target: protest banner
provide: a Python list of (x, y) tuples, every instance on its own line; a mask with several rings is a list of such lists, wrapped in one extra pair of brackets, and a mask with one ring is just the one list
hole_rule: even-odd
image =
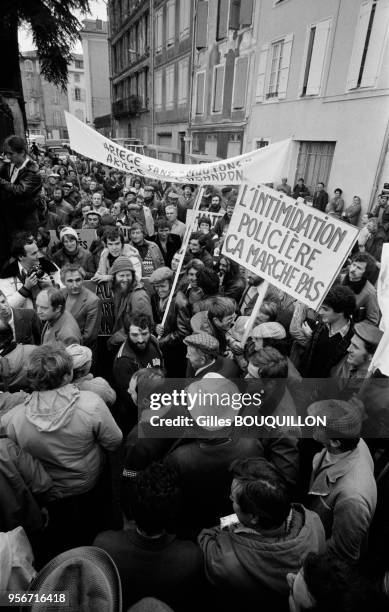
[[(76, 229), (80, 245), (88, 251), (93, 241), (97, 238), (96, 230), (92, 229)], [(50, 235), (50, 239), (49, 246), (50, 248), (54, 245), (60, 242), (59, 238), (55, 230), (49, 230)]]
[(221, 212), (212, 212), (201, 210), (197, 210), (195, 214), (193, 209), (187, 210), (186, 223), (191, 225), (192, 231), (198, 231), (199, 227), (199, 219), (203, 217), (209, 218), (211, 222), (213, 228), (218, 220), (225, 214), (225, 211)]
[(237, 201), (227, 232), (221, 253), (308, 306), (317, 310), (320, 306), (328, 290), (336, 278), (359, 233), (359, 229), (274, 190), (258, 184), (241, 186)]
[(168, 182), (223, 185), (232, 184), (240, 184), (246, 181), (266, 183), (278, 182), (281, 176), (286, 175), (291, 139), (284, 140), (245, 154), (213, 163), (198, 164), (180, 164), (159, 160), (133, 152), (105, 137), (69, 113), (65, 111), (65, 115), (71, 148), (86, 157), (123, 172)]
[(174, 296), (176, 287), (180, 276), (180, 272), (183, 264), (184, 258), (189, 241), (190, 236), (192, 232), (193, 225), (192, 225), (197, 213), (202, 199), (204, 194), (204, 188), (200, 188), (197, 193), (192, 212), (193, 213), (191, 219), (187, 225), (186, 231), (182, 245), (180, 249), (181, 255), (178, 267), (176, 271), (173, 283), (171, 288), (170, 293), (165, 309), (163, 317), (161, 324), (164, 326), (168, 315), (172, 300)]

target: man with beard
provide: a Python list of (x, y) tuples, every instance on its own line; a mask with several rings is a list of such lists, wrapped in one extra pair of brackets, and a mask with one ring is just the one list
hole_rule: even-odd
[[(134, 267), (130, 259), (125, 256), (119, 256), (114, 262), (108, 273), (112, 276), (112, 287), (115, 318), (113, 332), (121, 331), (124, 329), (129, 316), (140, 314), (148, 315), (153, 322), (152, 310), (150, 299), (142, 283), (136, 280)], [(115, 339), (111, 338), (111, 344), (115, 344)]]
[(57, 215), (60, 219), (62, 225), (70, 225), (73, 216), (74, 210), (72, 206), (64, 198), (64, 193), (62, 187), (55, 187), (53, 194), (53, 199), (49, 205), (49, 209)]
[(124, 330), (127, 337), (121, 346), (114, 361), (113, 368), (113, 374), (118, 401), (118, 413), (115, 417), (121, 428), (126, 433), (137, 423), (137, 409), (128, 392), (129, 384), (134, 373), (138, 370), (142, 368), (154, 367), (159, 368), (163, 367), (163, 358), (156, 338), (151, 335), (152, 321), (148, 314), (139, 313), (130, 315), (126, 320)]
[(356, 309), (354, 315), (354, 322), (359, 322), (366, 320), (370, 322), (374, 325), (378, 325), (380, 318), (380, 312), (375, 289), (368, 279), (374, 273), (376, 266), (374, 259), (370, 254), (363, 252), (358, 252), (352, 258), (350, 266), (348, 271), (342, 279), (342, 284), (347, 286), (353, 291), (356, 301)]
[(150, 210), (155, 221), (156, 220), (164, 216), (164, 211), (160, 199), (156, 196), (154, 188), (152, 185), (144, 185), (144, 205), (148, 207)]

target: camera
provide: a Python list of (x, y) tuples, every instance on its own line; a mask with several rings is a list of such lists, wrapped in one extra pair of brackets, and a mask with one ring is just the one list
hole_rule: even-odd
[(44, 277), (45, 273), (41, 266), (39, 264), (32, 269), (31, 274), (35, 273), (37, 278), (37, 279), (41, 279)]

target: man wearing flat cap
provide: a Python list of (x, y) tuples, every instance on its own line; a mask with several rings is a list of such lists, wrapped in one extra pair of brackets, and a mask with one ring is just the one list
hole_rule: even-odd
[(341, 362), (331, 370), (331, 379), (336, 385), (342, 399), (347, 399), (351, 398), (353, 394), (357, 394), (363, 382), (367, 377), (371, 361), (383, 334), (379, 328), (367, 321), (363, 321), (354, 325), (354, 333), (350, 340), (350, 344), (347, 349), (347, 354)]
[(215, 337), (206, 332), (199, 332), (186, 337), (183, 342), (187, 345), (187, 352), (188, 366), (186, 374), (187, 378), (202, 378), (207, 374), (211, 372), (220, 374), (226, 378), (239, 378), (239, 370), (233, 360), (219, 355), (219, 342)]
[(377, 494), (373, 461), (367, 445), (360, 437), (362, 418), (358, 408), (350, 402), (331, 399), (313, 403), (308, 409), (309, 416), (326, 418), (326, 426), (315, 427), (313, 438), (324, 446), (323, 450), (314, 456), (307, 507), (320, 515), (326, 534), (326, 546), (331, 553), (351, 563), (357, 563), (366, 545), (369, 528), (376, 508)]

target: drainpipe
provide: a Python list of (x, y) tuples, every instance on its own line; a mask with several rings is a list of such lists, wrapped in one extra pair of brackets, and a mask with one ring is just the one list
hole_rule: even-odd
[(154, 125), (155, 121), (154, 116), (154, 4), (153, 6), (154, 0), (150, 0), (150, 16), (149, 21), (150, 25), (149, 28), (150, 42), (149, 46), (150, 58), (150, 66), (149, 77), (150, 87), (149, 104), (151, 104), (150, 112), (151, 118), (151, 143), (154, 144)]

